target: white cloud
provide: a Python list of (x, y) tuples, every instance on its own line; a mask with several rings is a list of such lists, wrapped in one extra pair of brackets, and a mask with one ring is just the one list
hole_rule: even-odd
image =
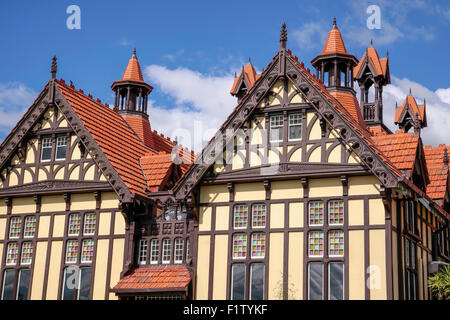
[(326, 40), (327, 34), (329, 30), (329, 25), (325, 23), (315, 22), (309, 22), (304, 24), (301, 28), (293, 31), (292, 33), (295, 40), (301, 49), (310, 50), (316, 49), (320, 49), (320, 46), (324, 45)]
[(21, 83), (7, 83), (5, 84), (0, 84), (0, 133), (3, 135), (8, 134), (27, 109), (33, 102), (37, 95), (37, 93), (32, 89)]

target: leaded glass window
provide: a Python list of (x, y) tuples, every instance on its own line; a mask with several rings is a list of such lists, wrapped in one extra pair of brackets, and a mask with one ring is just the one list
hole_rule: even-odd
[(12, 217), (10, 221), (10, 225), (9, 236), (10, 239), (16, 239), (20, 237), (22, 226), (22, 218), (20, 217)]
[(263, 233), (253, 233), (251, 237), (251, 254), (252, 258), (264, 258), (265, 254), (265, 243), (266, 235)]
[(82, 263), (90, 263), (93, 261), (94, 251), (94, 240), (92, 239), (86, 239), (82, 241), (81, 264)]
[(30, 285), (30, 269), (22, 269), (19, 271), (18, 284), (16, 298), (18, 300), (27, 300), (28, 298), (29, 289)]
[(293, 141), (302, 139), (301, 138), (301, 114), (299, 113), (295, 113), (293, 114), (289, 114), (289, 140)]
[(344, 201), (340, 200), (332, 200), (328, 202), (328, 210), (329, 224), (332, 225), (343, 225), (344, 221)]
[(308, 300), (323, 300), (323, 262), (312, 262), (308, 264)]
[(283, 115), (275, 115), (270, 117), (270, 142), (279, 142), (283, 141)]
[(68, 236), (77, 236), (80, 234), (81, 226), (81, 215), (77, 213), (78, 214), (71, 214), (69, 217), (68, 232)]
[(36, 217), (34, 216), (28, 216), (25, 218), (24, 229), (24, 238), (32, 238), (35, 236), (36, 230)]
[(56, 160), (65, 160), (66, 156), (67, 142), (67, 136), (58, 136), (56, 142)]
[(171, 253), (171, 240), (169, 239), (163, 239), (162, 259), (162, 261), (163, 264), (168, 264), (170, 263)]
[(328, 280), (329, 284), (328, 289), (328, 300), (344, 300), (344, 263), (340, 262), (330, 262), (328, 265), (329, 272), (328, 275)]
[(237, 229), (242, 229), (247, 228), (248, 222), (248, 206), (246, 205), (236, 205), (234, 208), (234, 228)]
[(182, 263), (183, 259), (184, 246), (184, 242), (182, 238), (176, 238), (175, 241), (174, 263)]
[(343, 256), (344, 254), (344, 231), (340, 230), (332, 230), (334, 231), (329, 231), (329, 255), (332, 256)]
[(84, 230), (83, 234), (86, 235), (91, 235), (95, 234), (96, 226), (96, 214), (94, 213), (88, 213), (85, 215), (84, 226)]
[(141, 264), (146, 264), (147, 260), (148, 243), (147, 240), (145, 240), (141, 239), (139, 242), (139, 250), (138, 263)]
[(15, 270), (13, 269), (6, 269), (4, 272), (3, 276), (2, 295), (2, 300), (13, 300), (14, 281), (15, 275)]
[(77, 240), (68, 240), (66, 246), (66, 257), (65, 259), (66, 263), (75, 263), (77, 262), (78, 254), (78, 249), (79, 249)]
[(16, 265), (18, 261), (19, 255), (19, 244), (15, 242), (10, 242), (12, 243), (8, 243), (7, 251), (6, 256), (6, 265)]
[(152, 239), (151, 242), (150, 261), (151, 264), (156, 264), (158, 263), (159, 255), (159, 240), (157, 239)]
[(23, 265), (28, 265), (32, 263), (33, 255), (33, 243), (31, 242), (24, 242), (23, 244), (22, 242), (21, 260), (20, 264)]
[(313, 201), (309, 202), (309, 225), (312, 226), (322, 226), (324, 222), (324, 205), (322, 201)]
[(252, 263), (250, 266), (250, 300), (263, 300), (264, 298), (264, 287), (265, 269), (265, 265), (262, 263)]
[(247, 235), (245, 234), (234, 234), (233, 237), (233, 258), (236, 259), (246, 258), (247, 248)]
[(309, 234), (309, 257), (323, 257), (324, 253), (324, 232), (322, 231), (310, 231)]
[(245, 297), (245, 278), (246, 268), (245, 264), (239, 263), (238, 264), (234, 264), (232, 265), (231, 274), (231, 300), (243, 300)]
[(252, 206), (252, 228), (264, 228), (266, 225), (266, 205), (264, 204), (256, 204)]

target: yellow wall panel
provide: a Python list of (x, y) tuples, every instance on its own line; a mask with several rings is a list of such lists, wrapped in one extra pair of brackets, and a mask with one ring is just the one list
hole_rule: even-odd
[(85, 180), (94, 180), (95, 173), (96, 167), (97, 166), (93, 165), (90, 167), (89, 168), (85, 174), (84, 179)]
[(355, 195), (366, 195), (379, 194), (380, 189), (380, 185), (379, 181), (376, 177), (372, 176), (358, 176), (354, 177), (348, 177), (348, 193), (350, 196)]
[(38, 181), (43, 181), (48, 179), (47, 174), (47, 172), (43, 169), (40, 168), (38, 172)]
[(109, 208), (113, 209), (117, 209), (119, 205), (119, 201), (117, 196), (115, 192), (102, 192), (101, 197), (101, 209), (109, 209)]
[(290, 203), (289, 204), (289, 226), (290, 228), (303, 227), (304, 215), (303, 209), (305, 205), (301, 202), (292, 202)]
[(38, 233), (38, 238), (47, 238), (49, 237), (50, 221), (51, 216), (40, 216), (39, 220)]
[(364, 200), (348, 200), (348, 224), (349, 226), (353, 226), (364, 225)]
[(50, 257), (49, 270), (49, 276), (47, 285), (46, 300), (57, 300), (58, 298), (59, 281), (58, 280), (60, 277), (60, 268), (62, 252), (63, 245), (63, 241), (53, 241), (51, 245)]
[(276, 164), (280, 162), (280, 158), (278, 153), (272, 150), (269, 150), (268, 155), (268, 163), (271, 164)]
[(34, 260), (35, 259), (34, 265), (33, 278), (31, 284), (31, 300), (41, 300), (43, 291), (44, 278), (46, 267), (47, 246), (47, 242), (37, 242), (36, 245)]
[(219, 202), (228, 202), (229, 200), (229, 193), (226, 185), (214, 185), (210, 186), (201, 186), (200, 189), (200, 202), (202, 203)]
[(301, 182), (298, 180), (289, 180), (285, 181), (275, 181), (271, 183), (271, 199), (281, 199), (298, 198), (302, 197), (303, 193)]
[(236, 170), (241, 169), (244, 167), (245, 151), (239, 151), (233, 156), (232, 163), (232, 170)]
[(207, 231), (211, 230), (211, 223), (212, 209), (211, 207), (207, 207), (201, 206), (199, 212), (199, 231)]
[(72, 194), (71, 197), (71, 210), (95, 210), (96, 206), (96, 201), (94, 196), (93, 193), (83, 193), (81, 194)]
[(284, 248), (284, 233), (270, 233), (269, 263), (269, 267), (268, 270), (269, 274), (268, 293), (268, 299), (273, 300), (279, 300), (283, 299), (283, 261), (284, 253), (282, 248)]
[(216, 221), (215, 230), (228, 230), (229, 226), (229, 206), (217, 206), (216, 209), (216, 218), (215, 216)]
[(18, 176), (15, 172), (11, 172), (9, 178), (9, 185), (10, 187), (18, 185)]
[(23, 182), (24, 184), (33, 182), (33, 177), (29, 170), (24, 170), (24, 178)]
[(101, 212), (100, 214), (98, 234), (101, 235), (108, 235), (110, 234), (111, 224), (111, 212)]
[(327, 178), (323, 179), (309, 179), (309, 197), (315, 197), (342, 196), (343, 192), (342, 184), (339, 178)]
[(303, 232), (290, 232), (289, 235), (289, 247), (288, 270), (288, 299), (299, 300), (303, 299)]
[(0, 199), (0, 215), (6, 215), (7, 213), (7, 207), (5, 203), (4, 199)]
[(50, 196), (42, 196), (41, 201), (41, 212), (54, 212), (65, 211), (66, 207), (66, 203), (63, 196), (61, 195), (54, 195)]
[(72, 180), (79, 180), (80, 166), (76, 166), (72, 171), (70, 174), (69, 179)]
[(369, 222), (371, 225), (376, 224), (385, 224), (385, 209), (381, 198), (377, 199), (369, 199)]
[(126, 228), (126, 223), (125, 219), (123, 215), (120, 211), (118, 211), (115, 213), (115, 217), (114, 234), (116, 235), (120, 235), (125, 234)]
[(235, 194), (235, 201), (244, 201), (261, 200), (265, 200), (265, 191), (264, 186), (262, 182), (257, 182), (259, 183), (249, 183), (237, 184), (234, 186)]
[(270, 216), (269, 214), (270, 222), (270, 228), (284, 228), (284, 215), (285, 217), (284, 203), (277, 203), (275, 204), (271, 204), (270, 207)]
[(385, 244), (385, 230), (370, 230), (369, 233), (370, 254), (369, 261), (369, 266), (373, 266), (376, 273), (374, 279), (374, 285), (371, 286), (370, 291), (370, 300), (383, 300), (387, 298), (386, 289), (386, 267)]
[(331, 163), (340, 163), (342, 162), (341, 155), (341, 147), (343, 147), (339, 144), (332, 150), (328, 157), (328, 162)]
[(35, 213), (36, 211), (36, 204), (33, 198), (31, 197), (24, 197), (20, 198), (13, 198), (12, 201), (12, 214), (29, 213)]
[(109, 239), (103, 239), (97, 241), (96, 259), (95, 268), (94, 281), (93, 294), (92, 296), (94, 300), (101, 300), (105, 299), (106, 281), (107, 269), (108, 259), (108, 255)]
[(364, 248), (364, 230), (356, 230), (354, 231), (349, 231), (348, 240), (349, 238), (349, 299), (354, 300), (365, 300), (365, 288), (366, 284), (365, 279)]
[(1, 218), (0, 221), (0, 240), (1, 240), (5, 239), (6, 231), (6, 218)]
[(63, 237), (65, 232), (64, 227), (65, 229), (65, 215), (63, 214), (61, 215), (56, 215), (54, 216), (53, 231), (53, 237)]
[[(124, 248), (125, 240), (123, 239), (114, 239), (113, 242), (113, 246), (112, 261), (110, 279), (110, 288), (112, 288), (119, 282), (120, 278), (120, 274), (123, 268), (123, 262)], [(116, 294), (110, 294), (109, 299), (113, 299), (115, 300), (119, 299), (114, 295)]]
[(289, 160), (291, 162), (300, 162), (302, 161), (301, 156), (302, 158), (302, 149), (300, 148), (298, 149), (292, 153), (292, 154)]
[(32, 147), (36, 140), (35, 139), (31, 139), (33, 140), (30, 140), (28, 144), (27, 144), (26, 157), (25, 163), (27, 164), (31, 164), (35, 162), (35, 158), (34, 151)]
[(208, 299), (209, 277), (210, 248), (210, 235), (199, 235), (198, 238), (197, 268), (196, 289), (196, 300), (204, 300)]
[(226, 300), (227, 276), (227, 271), (228, 267), (227, 263), (228, 245), (228, 235), (216, 235), (215, 238), (214, 261), (214, 265), (213, 290), (213, 299), (222, 300)]
[(310, 154), (308, 160), (308, 162), (321, 162), (321, 150), (322, 150), (320, 146), (317, 146)]

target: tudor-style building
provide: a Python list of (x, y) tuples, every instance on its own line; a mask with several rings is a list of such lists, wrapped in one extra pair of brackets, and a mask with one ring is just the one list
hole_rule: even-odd
[[(235, 79), (230, 93), (238, 98), (238, 104), (193, 163), (194, 154), (151, 129), (147, 105), (152, 87), (144, 81), (135, 50), (122, 77), (111, 85), (116, 95), (113, 108), (56, 77), (56, 58), (52, 65), (50, 81), (0, 146), (0, 299), (432, 299), (426, 280), (437, 264), (449, 262), (449, 232), (450, 188), (447, 145), (423, 147), (420, 132), (426, 125), (426, 106), (418, 106), (411, 94), (397, 111), (395, 121), (401, 128), (393, 134), (383, 122), (382, 88), (390, 82), (388, 57), (380, 59), (372, 43), (360, 61), (347, 51), (335, 19), (324, 48), (311, 62), (317, 71), (315, 75), (287, 49), (287, 26), (282, 27), (279, 50), (261, 74), (257, 74), (250, 61)], [(374, 101), (369, 101), (368, 90), (374, 86)], [(354, 81), (360, 85), (361, 97), (356, 96)]]

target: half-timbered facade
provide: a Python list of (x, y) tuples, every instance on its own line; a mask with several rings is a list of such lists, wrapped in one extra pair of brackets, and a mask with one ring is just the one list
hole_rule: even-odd
[[(411, 93), (396, 111), (395, 123), (401, 128), (393, 134), (383, 122), (383, 86), (390, 83), (389, 57), (380, 58), (372, 43), (360, 60), (348, 53), (335, 20), (323, 50), (311, 63), (316, 70), (315, 75), (286, 48), (287, 32), (283, 24), (279, 50), (259, 75), (250, 61), (235, 80), (230, 93), (238, 98), (238, 103), (216, 134), (194, 160), (192, 153), (152, 130), (147, 111), (148, 96), (153, 88), (144, 81), (135, 51), (122, 77), (110, 86), (115, 93), (114, 107), (110, 107), (74, 86), (56, 78), (56, 59), (52, 65), (52, 78), (0, 147), (0, 279), (2, 299), (322, 299), (431, 299), (426, 277), (440, 264), (449, 263), (449, 222), (450, 189), (447, 146), (423, 147), (419, 132), (426, 127), (426, 104), (418, 105)], [(359, 84), (361, 97), (354, 90), (354, 82)], [(367, 94), (373, 86), (375, 95)]]

